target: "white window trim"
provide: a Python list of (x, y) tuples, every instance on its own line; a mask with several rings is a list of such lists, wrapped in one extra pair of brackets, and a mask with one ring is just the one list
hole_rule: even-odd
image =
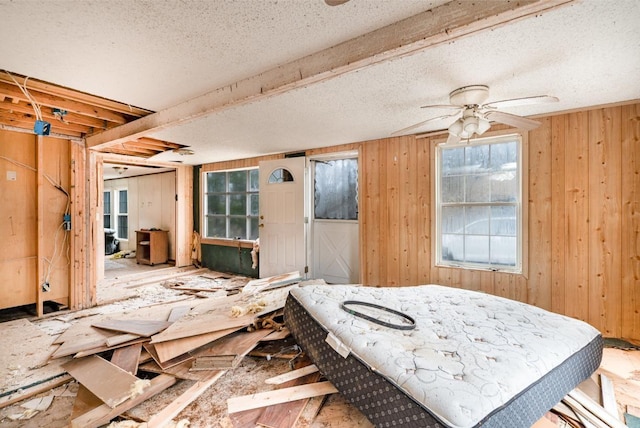
[[(485, 141), (489, 141), (516, 136), (520, 139), (520, 166), (519, 171), (520, 175), (521, 195), (518, 209), (520, 213), (517, 226), (520, 232), (518, 243), (518, 254), (519, 266), (512, 268), (499, 268), (491, 267), (485, 268), (478, 265), (466, 265), (440, 264), (440, 220), (439, 216), (440, 196), (438, 192), (440, 176), (439, 156), (437, 154), (438, 146), (447, 140), (434, 140), (431, 149), (432, 168), (434, 172), (431, 184), (431, 191), (434, 196), (431, 207), (432, 251), (432, 268), (473, 270), (509, 273), (528, 277), (528, 170), (528, 132), (516, 132), (512, 129), (507, 130), (488, 132), (481, 137), (469, 139), (472, 143), (481, 143)], [(464, 146), (468, 144), (465, 139), (455, 146)]]
[[(207, 228), (206, 224), (207, 216), (206, 210), (207, 206), (206, 195), (207, 197), (207, 182), (206, 178), (208, 173), (225, 173), (241, 171), (246, 171), (257, 170), (260, 168), (256, 167), (235, 168), (215, 170), (207, 170), (201, 172), (200, 183), (201, 204), (200, 209), (200, 224), (201, 238), (202, 242), (217, 245), (230, 245), (235, 246), (239, 243), (246, 244), (242, 247), (251, 248), (254, 241), (244, 238), (239, 239), (223, 237), (210, 237), (206, 236)], [(259, 190), (255, 193), (259, 195)], [(230, 214), (226, 214), (227, 219)], [(252, 216), (256, 218), (260, 216)], [(229, 208), (227, 204), (227, 210)], [(249, 217), (247, 216), (247, 222)]]
[(113, 210), (113, 216), (112, 220), (114, 220), (113, 224), (116, 231), (116, 236), (118, 240), (123, 241), (128, 241), (130, 237), (123, 237), (119, 236), (118, 231), (118, 220), (121, 215), (127, 215), (127, 231), (128, 235), (130, 232), (129, 228), (130, 224), (129, 219), (129, 210), (125, 213), (121, 213), (119, 210), (119, 205), (120, 191), (127, 191), (127, 209), (130, 205), (130, 196), (127, 187), (119, 187), (113, 189), (113, 198), (112, 202)]

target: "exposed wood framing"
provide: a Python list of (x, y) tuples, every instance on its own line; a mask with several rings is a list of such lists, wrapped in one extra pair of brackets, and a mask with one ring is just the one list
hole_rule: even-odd
[(45, 214), (44, 175), (44, 149), (43, 144), (44, 136), (36, 136), (36, 154), (37, 176), (37, 204), (36, 202), (37, 210), (37, 259), (37, 283), (35, 284), (36, 292), (36, 310), (37, 316), (42, 316), (44, 312), (43, 306), (44, 300), (43, 294), (45, 285), (45, 260), (44, 256), (45, 252), (45, 231), (44, 220)]
[(226, 86), (143, 118), (87, 138), (88, 147), (97, 148), (109, 146), (177, 125), (187, 123), (209, 114), (266, 98), (330, 79), (379, 63), (409, 55), (439, 44), (445, 43), (568, 4), (572, 0), (527, 0), (516, 2), (506, 2), (499, 0), (472, 3), (453, 1), (374, 31)]

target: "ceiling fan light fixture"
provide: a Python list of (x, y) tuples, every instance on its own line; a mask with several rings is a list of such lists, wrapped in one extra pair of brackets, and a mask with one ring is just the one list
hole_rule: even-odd
[(464, 118), (463, 125), (463, 131), (470, 136), (477, 132), (479, 124), (479, 120), (478, 117), (474, 116), (471, 116)]

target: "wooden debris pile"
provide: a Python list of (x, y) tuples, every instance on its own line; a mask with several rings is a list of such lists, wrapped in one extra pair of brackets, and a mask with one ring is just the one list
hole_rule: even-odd
[[(297, 286), (301, 278), (298, 272), (268, 279), (243, 282), (240, 288), (236, 280), (219, 286), (215, 294), (204, 299), (183, 300), (137, 309), (129, 313), (116, 313), (80, 318), (53, 341), (54, 349), (49, 358), (59, 366), (55, 384), (44, 383), (36, 390), (25, 391), (0, 404), (0, 408), (73, 379), (80, 383), (68, 426), (85, 428), (101, 426), (182, 380), (194, 383), (162, 409), (157, 409), (146, 423), (148, 427), (163, 427), (226, 373), (238, 366), (244, 357), (261, 343), (274, 345), (277, 351), (267, 351), (268, 357), (290, 357), (294, 361), (301, 353), (295, 344), (291, 345), (288, 331), (283, 323), (282, 312), (289, 290)], [(293, 395), (284, 390), (287, 400), (265, 397), (252, 399), (252, 409), (269, 404), (277, 405), (294, 399), (303, 401), (320, 393), (329, 393), (334, 390), (324, 382), (309, 388), (315, 391), (306, 390), (296, 391)], [(291, 380), (283, 386), (291, 386), (317, 380), (319, 375), (305, 372), (305, 376)], [(236, 414), (247, 410), (244, 398), (239, 398), (233, 408)], [(26, 409), (24, 417), (28, 417), (38, 410)], [(207, 281), (223, 277), (213, 273)], [(171, 287), (185, 289), (184, 284), (177, 284)], [(309, 364), (297, 359), (296, 364)], [(288, 350), (295, 351), (292, 358)], [(38, 409), (48, 405), (40, 403)]]

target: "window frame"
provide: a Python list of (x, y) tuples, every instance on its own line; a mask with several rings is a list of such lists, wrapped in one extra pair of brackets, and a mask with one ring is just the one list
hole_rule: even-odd
[[(130, 227), (129, 220), (129, 214), (130, 200), (127, 187), (119, 187), (113, 189), (113, 206), (114, 218), (115, 220), (113, 229), (117, 230), (115, 235), (118, 240), (125, 241), (129, 240)], [(119, 221), (120, 217), (126, 217), (127, 221), (127, 236), (120, 236)], [(120, 212), (120, 196), (122, 191), (126, 192), (127, 198), (127, 212)]]
[[(233, 169), (211, 170), (202, 172), (201, 180), (202, 186), (201, 211), (201, 218), (200, 222), (202, 235), (201, 238), (203, 242), (221, 245), (234, 245), (241, 243), (243, 247), (251, 247), (254, 240), (248, 238), (253, 230), (251, 226), (252, 219), (259, 223), (259, 214), (251, 215), (251, 196), (259, 197), (259, 175), (258, 178), (258, 189), (255, 191), (250, 190), (250, 171), (259, 171), (259, 167), (252, 167)], [(211, 215), (208, 214), (208, 201), (207, 196), (210, 194), (223, 194), (226, 196), (225, 205), (225, 219), (226, 237), (208, 236), (208, 219)], [(229, 173), (244, 171), (247, 173), (247, 187), (245, 192), (229, 192), (228, 188), (229, 184)], [(247, 202), (245, 216), (229, 214), (230, 209), (229, 196), (239, 194), (244, 194)], [(238, 239), (234, 237), (228, 237), (230, 228), (230, 219), (244, 217), (246, 222), (247, 235)], [(208, 192), (208, 174), (216, 174), (223, 173), (226, 175), (225, 180), (225, 192)], [(256, 225), (256, 237), (259, 236), (259, 229)], [(221, 217), (220, 214), (215, 216)]]
[[(432, 153), (434, 177), (432, 184), (433, 203), (431, 213), (433, 219), (432, 224), (432, 266), (436, 268), (444, 268), (500, 272), (528, 277), (528, 138), (527, 133), (514, 132), (513, 129), (488, 133), (481, 137), (464, 140), (457, 144), (440, 147), (446, 140), (437, 140), (432, 147)], [(441, 247), (441, 210), (442, 206), (440, 193), (441, 177), (441, 148), (464, 147), (471, 145), (477, 145), (492, 144), (509, 141), (515, 138), (520, 141), (518, 150), (519, 164), (518, 169), (520, 186), (519, 191), (520, 196), (516, 206), (516, 213), (517, 219), (516, 228), (517, 250), (516, 265), (512, 267), (478, 263), (464, 262), (448, 262), (442, 260)], [(503, 203), (494, 203), (495, 206), (506, 205)], [(493, 206), (489, 202), (487, 206)]]

